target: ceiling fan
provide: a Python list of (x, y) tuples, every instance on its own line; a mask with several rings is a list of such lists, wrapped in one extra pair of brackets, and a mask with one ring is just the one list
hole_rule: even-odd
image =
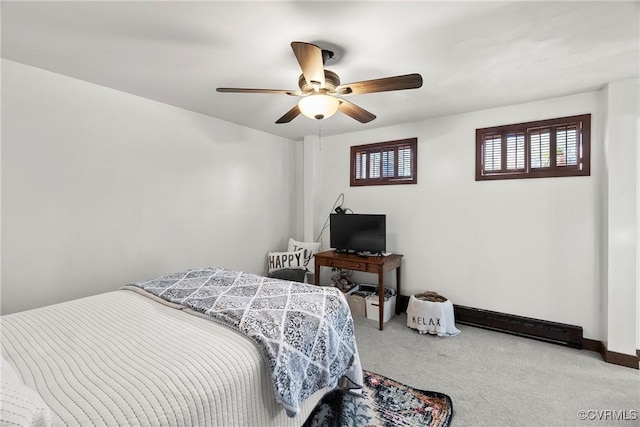
[(293, 41), (291, 46), (302, 71), (298, 81), (299, 90), (260, 89), (240, 88), (217, 88), (217, 92), (236, 93), (251, 93), (284, 94), (301, 98), (297, 104), (276, 121), (277, 124), (288, 123), (301, 113), (310, 118), (320, 120), (330, 117), (338, 110), (362, 123), (367, 123), (376, 118), (374, 114), (343, 98), (342, 96), (400, 90), (420, 88), (423, 82), (421, 75), (416, 73), (363, 81), (346, 84), (340, 84), (339, 76), (335, 73), (324, 68), (326, 60), (333, 57), (333, 52), (322, 49), (314, 44), (303, 42)]

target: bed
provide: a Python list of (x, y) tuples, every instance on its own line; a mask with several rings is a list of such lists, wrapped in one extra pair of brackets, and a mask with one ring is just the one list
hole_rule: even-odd
[[(324, 348), (325, 356), (333, 357), (330, 368), (333, 374), (316, 390), (308, 389), (298, 405), (287, 406), (280, 389), (274, 382), (274, 361), (257, 338), (212, 309), (197, 307), (204, 300), (216, 302), (211, 291), (183, 279), (189, 271), (139, 283), (111, 292), (1, 317), (3, 417), (23, 417), (22, 425), (84, 426), (300, 426), (322, 396), (346, 378), (353, 387), (361, 386), (361, 372), (350, 313), (343, 331), (347, 343), (353, 338), (353, 349), (347, 369), (339, 366), (337, 354), (326, 350), (336, 336), (313, 345)], [(260, 297), (278, 287), (290, 289), (288, 307), (305, 292), (318, 292), (319, 287), (255, 276), (261, 284), (248, 286), (241, 282), (241, 298), (250, 299), (253, 306)], [(197, 276), (242, 274), (244, 278), (254, 275), (222, 269), (199, 269)], [(337, 293), (340, 307), (321, 317), (330, 317), (348, 307), (342, 295)], [(188, 300), (185, 295), (194, 296), (196, 287), (201, 296), (190, 305), (177, 302)], [(312, 324), (314, 315), (305, 315), (304, 324)], [(236, 287), (225, 290), (225, 295), (238, 294)], [(251, 316), (246, 312), (239, 315), (242, 323)], [(263, 307), (254, 310), (264, 317)], [(250, 287), (255, 291), (250, 297), (246, 292)], [(309, 380), (295, 377), (291, 382)], [(167, 289), (160, 290), (161, 281)]]

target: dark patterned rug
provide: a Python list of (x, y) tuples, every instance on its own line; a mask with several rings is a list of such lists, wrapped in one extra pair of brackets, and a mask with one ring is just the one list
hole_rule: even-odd
[(302, 427), (321, 427), (338, 426), (343, 427), (386, 426), (392, 427), (407, 426), (448, 427), (452, 418), (453, 406), (450, 397), (445, 394), (435, 392), (419, 390), (400, 383), (375, 373), (363, 371), (364, 385), (362, 396), (357, 396), (340, 390), (336, 390), (326, 395), (318, 404)]

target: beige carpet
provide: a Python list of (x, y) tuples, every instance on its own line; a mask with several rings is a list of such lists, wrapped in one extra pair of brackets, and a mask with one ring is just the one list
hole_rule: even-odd
[[(355, 319), (357, 342), (363, 368), (386, 376), (416, 388), (446, 393), (452, 398), (454, 412), (451, 426), (635, 426), (640, 425), (640, 371), (605, 363), (597, 352), (575, 349), (459, 324), (460, 334), (454, 337), (441, 337), (422, 335), (406, 326), (406, 315), (394, 316), (385, 326), (384, 332), (378, 330), (376, 321), (360, 317)], [(607, 409), (628, 420), (604, 419)], [(583, 421), (579, 418), (579, 411), (588, 411), (589, 420)], [(599, 420), (597, 410), (603, 419)], [(637, 420), (630, 420), (636, 414)]]

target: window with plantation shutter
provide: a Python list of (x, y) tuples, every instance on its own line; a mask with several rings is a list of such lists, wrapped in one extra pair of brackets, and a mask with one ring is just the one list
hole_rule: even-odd
[(476, 129), (476, 180), (547, 177), (578, 176), (588, 176), (590, 172), (590, 114), (480, 129)]
[(417, 138), (407, 139), (355, 146), (351, 146), (351, 171), (350, 186), (395, 184), (417, 184)]

